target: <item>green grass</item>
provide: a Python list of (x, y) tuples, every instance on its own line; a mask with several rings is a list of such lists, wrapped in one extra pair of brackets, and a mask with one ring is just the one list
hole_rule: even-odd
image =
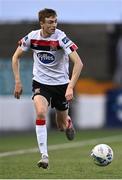
[[(5, 157), (0, 157), (0, 178), (3, 179), (117, 179), (122, 178), (122, 139), (118, 138), (118, 141), (113, 141), (107, 142), (112, 148), (114, 151), (114, 158), (113, 162), (109, 165), (105, 167), (100, 167), (94, 164), (90, 156), (91, 150), (95, 144), (90, 144), (79, 147), (68, 148), (66, 149), (61, 149), (49, 151), (50, 163), (50, 167), (48, 170), (40, 169), (36, 166), (36, 162), (38, 161), (40, 157), (38, 152), (34, 153), (20, 155), (16, 155)], [(17, 133), (15, 134), (11, 134), (0, 137), (0, 152), (4, 152), (17, 150), (22, 149), (27, 149), (37, 147), (37, 145), (35, 133)], [(118, 130), (96, 130), (78, 131), (75, 139), (73, 142), (81, 141), (82, 142), (86, 140), (111, 136), (122, 135), (122, 129)], [(65, 137), (64, 133), (58, 132), (59, 131), (48, 132), (48, 145), (67, 143), (73, 143), (68, 141)], [(100, 139), (98, 143), (104, 143)]]

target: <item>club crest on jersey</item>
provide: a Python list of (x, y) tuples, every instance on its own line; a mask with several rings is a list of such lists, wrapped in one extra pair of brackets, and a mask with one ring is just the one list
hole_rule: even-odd
[(57, 42), (53, 41), (51, 41), (50, 44), (50, 51), (57, 51)]
[(47, 64), (52, 63), (55, 59), (54, 55), (50, 54), (52, 53), (43, 52), (39, 52), (38, 54), (37, 52), (37, 56), (42, 63)]
[(67, 36), (63, 38), (62, 41), (64, 44), (67, 44), (70, 40)]

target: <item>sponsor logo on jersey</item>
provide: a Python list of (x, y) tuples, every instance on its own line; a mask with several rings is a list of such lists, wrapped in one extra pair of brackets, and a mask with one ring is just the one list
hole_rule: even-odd
[(52, 63), (55, 59), (54, 55), (50, 54), (52, 53), (43, 52), (39, 52), (38, 54), (37, 52), (37, 56), (42, 63), (47, 64)]
[(67, 36), (63, 38), (62, 41), (64, 44), (67, 44), (70, 40)]

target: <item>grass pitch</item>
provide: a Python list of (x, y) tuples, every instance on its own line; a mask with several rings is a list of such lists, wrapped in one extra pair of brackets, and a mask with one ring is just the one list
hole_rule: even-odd
[[(118, 179), (122, 178), (122, 130), (107, 130), (104, 129), (100, 130), (95, 130), (79, 131), (76, 133), (76, 137), (74, 141), (68, 141), (65, 136), (64, 133), (56, 131), (48, 132), (48, 136), (49, 154), (50, 165), (49, 169), (45, 170), (43, 169), (39, 169), (36, 164), (40, 157), (39, 153), (35, 150), (32, 154), (32, 152), (26, 152), (31, 149), (32, 150), (37, 147), (36, 137), (34, 132), (28, 133), (23, 133), (7, 134), (9, 135), (2, 134), (0, 138), (0, 178), (3, 179)], [(90, 152), (95, 145), (100, 143), (105, 143), (111, 146), (114, 152), (114, 158), (113, 162), (109, 165), (105, 167), (100, 167), (94, 164), (90, 156)], [(13, 154), (6, 155), (2, 157), (3, 152), (17, 152), (23, 149), (23, 153)]]

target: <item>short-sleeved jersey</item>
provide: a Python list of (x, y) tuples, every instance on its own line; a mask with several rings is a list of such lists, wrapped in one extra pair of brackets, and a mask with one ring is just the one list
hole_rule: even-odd
[(77, 46), (68, 38), (64, 32), (58, 29), (56, 29), (54, 34), (47, 38), (43, 38), (41, 35), (41, 28), (40, 30), (36, 30), (31, 32), (19, 41), (19, 45), (20, 47), (23, 51), (27, 51), (28, 49), (32, 49), (33, 53), (34, 62), (33, 65), (33, 80), (34, 80), (40, 83), (50, 85), (58, 85), (65, 84), (69, 82), (69, 59), (68, 55), (72, 52), (77, 49)]

